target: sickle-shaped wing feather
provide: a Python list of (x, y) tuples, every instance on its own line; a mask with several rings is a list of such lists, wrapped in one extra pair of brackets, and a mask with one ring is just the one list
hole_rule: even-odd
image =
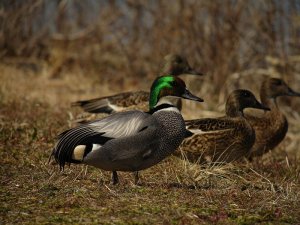
[(138, 132), (142, 127), (141, 127), (144, 122), (150, 115), (146, 113), (139, 111), (127, 111), (129, 112), (124, 112), (112, 115), (103, 119), (90, 123), (88, 125), (91, 129), (97, 132), (104, 133), (103, 136), (113, 138), (117, 138), (126, 137), (134, 134)]
[(144, 128), (142, 127), (145, 126), (145, 122), (150, 118), (151, 119), (152, 115), (139, 111), (129, 111), (111, 115), (103, 119), (84, 124), (66, 131), (61, 134), (53, 152), (56, 160), (60, 165), (61, 168), (63, 168), (66, 162), (77, 162), (72, 159), (72, 155), (74, 150), (76, 146), (81, 145), (89, 145), (98, 144), (103, 145), (109, 140), (117, 138), (121, 138), (128, 137), (134, 135)]

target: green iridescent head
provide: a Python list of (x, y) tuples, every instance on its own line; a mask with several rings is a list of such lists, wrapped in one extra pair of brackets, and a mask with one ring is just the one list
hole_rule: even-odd
[(162, 76), (157, 78), (153, 83), (151, 87), (149, 103), (149, 106), (150, 110), (154, 109), (159, 100), (163, 97), (168, 96), (174, 96), (192, 100), (201, 102), (203, 101), (200, 97), (195, 96), (189, 92), (183, 80), (182, 80), (178, 77), (170, 76), (172, 75), (168, 75), (166, 76)]

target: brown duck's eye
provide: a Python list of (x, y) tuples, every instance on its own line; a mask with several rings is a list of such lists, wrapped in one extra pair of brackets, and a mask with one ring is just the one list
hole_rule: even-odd
[(282, 81), (280, 80), (275, 80), (274, 84), (275, 82), (275, 85), (282, 85)]
[(242, 93), (243, 97), (250, 97), (250, 93), (245, 91)]
[(180, 58), (177, 58), (177, 63), (179, 63), (179, 64), (183, 62), (184, 61)]

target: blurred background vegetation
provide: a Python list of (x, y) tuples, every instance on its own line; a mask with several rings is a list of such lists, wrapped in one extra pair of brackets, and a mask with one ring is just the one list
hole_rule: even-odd
[(40, 60), (53, 67), (52, 76), (58, 76), (62, 70), (69, 70), (79, 67), (91, 73), (101, 74), (105, 76), (115, 76), (122, 73), (122, 79), (129, 77), (155, 77), (158, 66), (163, 56), (171, 52), (176, 52), (186, 55), (193, 64), (207, 74), (214, 84), (211, 88), (217, 93), (231, 75), (255, 68), (266, 69), (271, 66), (287, 79), (295, 79), (292, 75), (296, 72), (293, 66), (300, 61), (300, 0), (263, 0), (259, 1), (243, 0), (219, 0), (211, 1), (179, 0), (167, 1), (123, 0), (102, 1), (92, 0), (54, 0), (50, 1), (42, 0), (2, 0), (0, 4), (0, 58), (26, 58), (25, 63), (38, 63)]
[[(170, 53), (177, 53), (185, 55), (193, 66), (205, 73), (205, 82), (192, 82), (200, 94), (207, 94), (222, 103), (230, 90), (240, 87), (258, 89), (262, 75), (281, 76), (290, 83), (295, 82), (294, 88), (300, 87), (300, 0), (262, 0), (258, 1), (246, 0), (216, 0), (212, 1), (200, 0), (175, 0), (171, 1), (150, 0), (88, 0), (84, 1), (78, 0), (0, 0), (0, 55), (2, 62), (39, 73), (41, 69), (47, 67), (48, 78), (60, 78), (66, 72), (75, 73), (79, 70), (88, 77), (97, 77), (99, 84), (106, 81), (113, 85), (125, 88), (129, 85), (141, 84), (142, 88), (148, 88), (151, 81), (159, 72), (163, 56)], [(129, 84), (126, 80), (133, 80)]]
[(184, 101), (184, 118), (199, 118), (223, 115), (225, 98), (235, 88), (245, 88), (253, 90), (257, 97), (261, 81), (265, 75), (283, 78), (296, 91), (300, 92), (300, 0), (102, 0), (0, 0), (0, 207), (0, 223), (20, 224), (67, 223), (73, 224), (126, 223), (133, 221), (158, 224), (178, 221), (182, 224), (199, 223), (206, 221), (210, 224), (220, 220), (224, 224), (253, 224), (276, 221), (280, 224), (299, 224), (300, 150), (300, 98), (281, 97), (279, 106), (288, 117), (289, 131), (283, 143), (271, 154), (248, 163), (221, 167), (203, 168), (172, 157), (162, 163), (143, 172), (145, 186), (132, 186), (132, 176), (128, 173), (122, 174), (122, 185), (116, 187), (106, 186), (110, 181), (110, 174), (90, 167), (80, 166), (71, 167), (62, 174), (58, 168), (47, 163), (57, 134), (73, 125), (72, 120), (83, 111), (69, 107), (71, 102), (131, 90), (148, 90), (152, 81), (160, 72), (163, 57), (171, 52), (186, 56), (192, 67), (203, 72), (205, 76), (201, 77), (183, 76), (192, 92), (203, 98), (205, 102), (200, 104)]

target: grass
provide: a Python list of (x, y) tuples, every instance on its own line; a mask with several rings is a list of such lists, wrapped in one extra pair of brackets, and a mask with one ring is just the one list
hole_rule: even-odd
[[(70, 126), (69, 118), (79, 112), (69, 106), (71, 101), (95, 96), (96, 90), (91, 89), (93, 82), (99, 82), (98, 78), (89, 79), (81, 74), (73, 75), (67, 74), (57, 79), (47, 78), (47, 70), (40, 71), (41, 76), (5, 65), (0, 65), (1, 74), (0, 103), (0, 174), (1, 178), (0, 195), (0, 224), (103, 224), (213, 224), (298, 224), (300, 220), (300, 166), (297, 145), (292, 144), (299, 139), (299, 129), (292, 118), (288, 138), (277, 150), (260, 159), (224, 165), (219, 167), (211, 166), (201, 168), (197, 165), (188, 163), (177, 158), (171, 157), (151, 168), (141, 172), (141, 185), (137, 186), (133, 184), (133, 175), (129, 173), (120, 173), (120, 184), (115, 186), (110, 183), (111, 173), (82, 165), (73, 165), (62, 173), (56, 165), (48, 164), (48, 158), (55, 141), (56, 135)], [(110, 90), (108, 84), (99, 85), (99, 95), (120, 90)]]

